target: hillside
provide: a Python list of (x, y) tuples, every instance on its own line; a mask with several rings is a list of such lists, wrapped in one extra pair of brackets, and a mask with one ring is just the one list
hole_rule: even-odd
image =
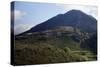
[[(89, 50), (88, 51), (89, 47), (93, 49), (96, 49), (92, 46), (94, 45), (87, 44), (89, 43), (91, 42), (90, 40), (92, 36), (87, 33), (80, 32), (80, 30), (69, 26), (64, 27), (60, 26), (62, 27), (58, 27), (50, 30), (46, 30), (41, 32), (28, 33), (20, 36), (16, 36), (15, 41), (15, 53), (16, 51), (15, 58), (16, 58), (15, 63), (16, 65), (31, 64), (36, 64), (57, 63), (70, 62), (83, 61), (87, 61), (96, 60), (96, 54), (92, 51), (94, 50)], [(88, 43), (87, 43), (87, 39), (89, 41)], [(44, 61), (40, 61), (40, 59), (42, 60)], [(86, 43), (85, 41), (86, 39)]]

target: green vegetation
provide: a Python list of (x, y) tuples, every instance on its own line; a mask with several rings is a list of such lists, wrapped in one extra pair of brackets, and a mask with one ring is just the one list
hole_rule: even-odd
[(68, 36), (56, 37), (50, 38), (42, 37), (28, 36), (27, 38), (23, 39), (16, 39), (15, 42), (15, 64), (18, 65), (33, 64), (40, 64), (55, 63), (61, 63), (70, 62), (87, 61), (96, 60), (96, 55), (92, 53), (93, 52), (87, 50), (83, 50), (80, 48), (80, 44), (77, 42), (72, 38)]

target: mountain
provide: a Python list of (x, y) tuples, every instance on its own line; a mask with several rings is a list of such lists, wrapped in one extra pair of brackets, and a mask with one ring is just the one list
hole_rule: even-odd
[[(25, 32), (15, 36), (12, 40), (16, 40), (12, 42), (15, 42), (14, 48), (15, 54), (14, 53), (15, 60), (16, 61), (14, 61), (16, 65), (31, 64), (37, 64), (52, 63), (67, 62), (86, 61), (97, 60), (97, 20), (91, 16), (86, 14), (83, 12), (79, 10), (71, 10), (64, 14), (58, 14), (58, 15), (51, 18), (46, 21), (39, 24), (34, 27), (33, 27), (29, 30)], [(44, 61), (39, 61), (42, 60)], [(11, 32), (13, 33), (13, 31)], [(11, 35), (13, 36), (13, 34)]]
[(44, 22), (39, 24), (34, 27), (33, 27), (29, 30), (23, 33), (25, 33), (38, 32), (47, 30), (52, 29), (56, 27), (63, 26), (71, 26), (77, 28), (79, 28), (81, 31), (86, 32), (96, 32), (97, 30), (97, 20), (91, 16), (86, 14), (83, 12), (79, 10), (71, 10), (66, 13), (64, 14), (58, 14), (58, 15), (51, 18)]

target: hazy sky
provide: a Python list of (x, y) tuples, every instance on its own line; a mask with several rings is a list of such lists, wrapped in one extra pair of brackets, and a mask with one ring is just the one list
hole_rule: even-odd
[(15, 32), (13, 33), (17, 34), (21, 33), (31, 28), (32, 27), (45, 21), (52, 17), (58, 15), (56, 14), (60, 14), (63, 13), (61, 14), (65, 13), (70, 10), (75, 9), (80, 10), (88, 14), (89, 15), (91, 15), (97, 19), (97, 12), (98, 14), (97, 9), (97, 7), (95, 6), (90, 6), (76, 5), (72, 5), (58, 4), (43, 3), (26, 2), (15, 2), (14, 8), (15, 9), (11, 11), (14, 12), (14, 30)]

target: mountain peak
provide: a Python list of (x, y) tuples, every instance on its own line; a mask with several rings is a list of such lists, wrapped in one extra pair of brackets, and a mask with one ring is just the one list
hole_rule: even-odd
[(73, 10), (70, 10), (66, 13), (84, 13), (80, 10), (79, 10), (71, 9)]
[(79, 10), (71, 9), (73, 10), (70, 10), (64, 14), (66, 15), (70, 14), (69, 15), (71, 14), (76, 15), (87, 15), (85, 13), (80, 10)]

